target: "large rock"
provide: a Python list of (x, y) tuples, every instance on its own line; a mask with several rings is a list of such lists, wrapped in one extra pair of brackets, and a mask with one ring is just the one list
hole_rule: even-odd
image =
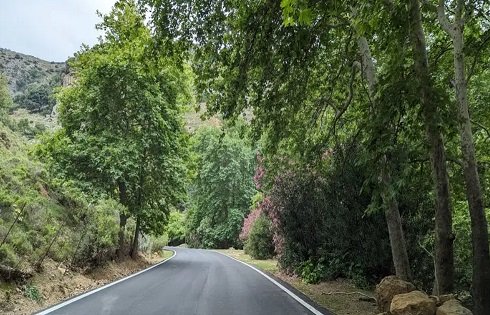
[(466, 308), (461, 305), (456, 299), (450, 299), (452, 300), (447, 301), (437, 308), (436, 315), (472, 315), (472, 312)]
[(434, 315), (436, 310), (436, 306), (434, 300), (430, 299), (428, 295), (420, 291), (412, 291), (412, 292), (396, 295), (391, 302), (390, 311), (391, 315)]
[(388, 312), (390, 309), (390, 307), (393, 297), (399, 294), (407, 293), (415, 290), (415, 286), (409, 282), (402, 280), (394, 275), (386, 277), (376, 286), (375, 295), (379, 311), (382, 312)]

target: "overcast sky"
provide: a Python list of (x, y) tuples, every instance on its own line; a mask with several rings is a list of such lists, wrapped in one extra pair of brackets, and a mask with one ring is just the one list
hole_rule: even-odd
[(97, 9), (103, 13), (108, 13), (116, 0), (0, 0), (0, 47), (26, 54), (50, 61), (64, 61), (80, 48), (81, 44), (93, 45), (100, 34), (95, 28), (95, 24), (101, 22), (96, 13)]

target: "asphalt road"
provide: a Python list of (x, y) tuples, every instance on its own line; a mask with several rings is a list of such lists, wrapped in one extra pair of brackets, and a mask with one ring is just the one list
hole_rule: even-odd
[(151, 314), (190, 315), (195, 314), (203, 315), (238, 314), (243, 315), (250, 314), (257, 315), (324, 314), (314, 309), (308, 310), (309, 305), (293, 293), (299, 301), (272, 282), (268, 278), (249, 267), (228, 257), (212, 251), (193, 249), (173, 248), (176, 252), (176, 256), (162, 264), (128, 279), (82, 297), (75, 301), (69, 300), (54, 307), (59, 309), (48, 309), (38, 314), (59, 314), (82, 315), (111, 314)]

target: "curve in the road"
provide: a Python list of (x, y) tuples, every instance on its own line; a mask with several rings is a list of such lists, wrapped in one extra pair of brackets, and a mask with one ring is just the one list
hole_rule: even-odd
[(213, 251), (194, 249), (172, 248), (175, 254), (172, 258), (138, 273), (56, 305), (37, 314), (51, 314), (71, 314), (75, 315), (88, 314), (124, 314), (217, 315), (223, 314), (238, 315), (257, 315), (330, 314), (326, 312), (322, 312), (277, 281), (251, 266), (219, 253)]

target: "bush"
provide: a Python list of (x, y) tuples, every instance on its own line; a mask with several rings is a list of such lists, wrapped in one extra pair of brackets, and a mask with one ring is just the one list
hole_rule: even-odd
[(309, 259), (298, 266), (295, 272), (297, 274), (302, 278), (304, 282), (308, 283), (315, 284), (326, 278), (327, 270), (326, 266), (320, 263), (316, 263)]
[(255, 259), (268, 259), (273, 257), (274, 253), (274, 249), (272, 235), (271, 224), (269, 219), (264, 215), (262, 215), (258, 218), (257, 218), (250, 231), (248, 238), (245, 243), (245, 252)]
[(185, 216), (183, 213), (176, 211), (171, 211), (169, 217), (168, 226), (167, 224), (168, 245), (173, 246), (177, 246), (183, 244), (185, 241)]
[(19, 258), (15, 252), (15, 250), (9, 245), (11, 244), (3, 244), (0, 248), (0, 262), (2, 262), (2, 264), (6, 264), (7, 266), (14, 267), (19, 263)]
[(280, 267), (287, 272), (297, 274), (309, 282), (315, 282), (325, 279), (333, 279), (338, 277), (353, 278), (359, 283), (368, 282), (373, 283), (391, 272), (391, 254), (386, 224), (382, 213), (366, 214), (366, 210), (371, 202), (371, 194), (368, 187), (363, 187), (365, 180), (364, 169), (352, 160), (334, 156), (332, 161), (316, 168), (308, 167), (300, 168), (296, 171), (283, 172), (275, 178), (273, 185), (265, 198), (271, 202), (264, 210), (273, 223), (274, 243)]

